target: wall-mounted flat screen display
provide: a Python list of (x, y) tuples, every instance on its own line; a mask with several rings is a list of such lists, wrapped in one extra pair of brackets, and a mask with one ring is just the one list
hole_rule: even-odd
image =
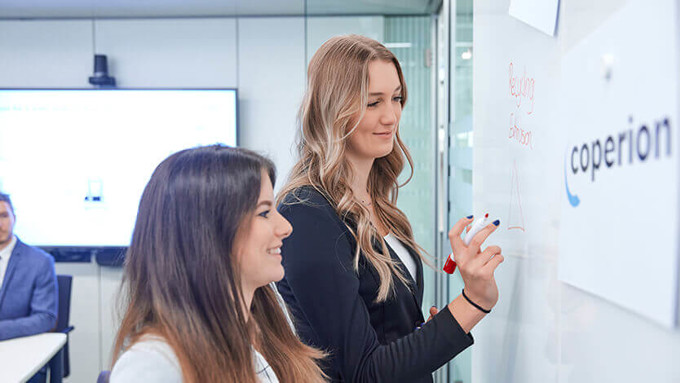
[(141, 194), (155, 167), (170, 154), (186, 148), (219, 143), (233, 146), (237, 145), (237, 95), (235, 89), (125, 89), (103, 90), (51, 89), (0, 89), (0, 191), (11, 195), (16, 215), (15, 234), (27, 243), (37, 246), (116, 247), (129, 245)]

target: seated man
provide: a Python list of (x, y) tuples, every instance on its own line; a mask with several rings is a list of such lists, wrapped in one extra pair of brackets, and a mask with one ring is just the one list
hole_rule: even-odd
[(13, 233), (15, 217), (11, 201), (8, 195), (0, 193), (0, 341), (13, 338), (38, 334), (49, 331), (56, 326), (58, 303), (57, 282), (53, 257), (41, 250), (25, 244), (18, 239)]

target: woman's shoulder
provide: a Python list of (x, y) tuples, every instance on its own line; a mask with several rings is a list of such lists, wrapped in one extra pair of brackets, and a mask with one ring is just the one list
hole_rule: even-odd
[(285, 195), (278, 207), (279, 212), (288, 220), (290, 221), (294, 228), (292, 237), (301, 232), (315, 231), (313, 232), (339, 234), (347, 232), (347, 227), (344, 220), (337, 214), (334, 205), (324, 192), (310, 185), (306, 185), (293, 190)]
[(141, 382), (145, 383), (166, 382), (182, 382), (182, 375), (180, 365), (175, 353), (165, 339), (159, 336), (148, 335), (143, 337), (124, 352), (116, 362), (112, 370), (110, 378), (110, 383), (123, 382)]
[(325, 193), (312, 185), (304, 185), (290, 191), (284, 196), (279, 206), (279, 211), (295, 211), (300, 209), (304, 210), (311, 209), (315, 209), (335, 211), (329, 197), (327, 197)]

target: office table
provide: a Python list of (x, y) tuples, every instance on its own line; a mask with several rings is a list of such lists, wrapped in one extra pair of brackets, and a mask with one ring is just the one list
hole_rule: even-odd
[(24, 382), (32, 377), (43, 366), (52, 360), (59, 371), (52, 370), (50, 373), (50, 383), (62, 382), (63, 348), (67, 339), (66, 335), (61, 333), (45, 333), (36, 335), (12, 339), (4, 341), (0, 341), (0, 382)]

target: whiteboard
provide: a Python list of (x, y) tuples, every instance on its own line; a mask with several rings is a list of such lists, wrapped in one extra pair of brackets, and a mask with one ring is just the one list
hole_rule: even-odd
[[(507, 259), (496, 274), (501, 298), (494, 311), (473, 330), (474, 335), (472, 380), (476, 383), (507, 382), (680, 382), (680, 331), (667, 321), (651, 316), (603, 294), (575, 283), (566, 283), (560, 279), (565, 237), (564, 204), (568, 203), (565, 191), (565, 154), (575, 121), (566, 115), (574, 112), (564, 105), (575, 85), (574, 70), (565, 67), (565, 63), (580, 63), (579, 53), (597, 31), (630, 7), (645, 7), (645, 0), (609, 1), (561, 0), (556, 37), (546, 35), (508, 15), (509, 0), (489, 0), (474, 3), (474, 156), (473, 179), (474, 209), (476, 214), (488, 212), (502, 224), (488, 242), (500, 245)], [(666, 11), (652, 16), (672, 20), (673, 34), (678, 32), (676, 0), (659, 0), (654, 3)], [(627, 281), (632, 288), (640, 288), (644, 280), (653, 276), (639, 274), (635, 265), (622, 262), (621, 267), (628, 266)], [(678, 112), (678, 78), (672, 74), (667, 81), (674, 82), (669, 113), (676, 119)], [(643, 35), (651, 30), (637, 20), (628, 24), (631, 30)], [(637, 47), (643, 51), (655, 40), (645, 39), (644, 44), (623, 40), (630, 49)], [(678, 285), (663, 292), (676, 301), (663, 303), (676, 308)], [(670, 262), (676, 269), (657, 270), (677, 279), (677, 252)], [(674, 47), (666, 54), (677, 64), (678, 42), (674, 40)], [(595, 94), (588, 89), (581, 89), (585, 104)], [(590, 267), (577, 258), (573, 258), (583, 269)], [(588, 69), (601, 76), (600, 66)], [(607, 284), (607, 275), (602, 275), (601, 282)], [(623, 73), (614, 67), (613, 76)], [(645, 65), (653, 71), (660, 66)], [(668, 206), (677, 206), (677, 198)], [(641, 54), (640, 65), (646, 64)], [(672, 215), (679, 212), (671, 207)]]

